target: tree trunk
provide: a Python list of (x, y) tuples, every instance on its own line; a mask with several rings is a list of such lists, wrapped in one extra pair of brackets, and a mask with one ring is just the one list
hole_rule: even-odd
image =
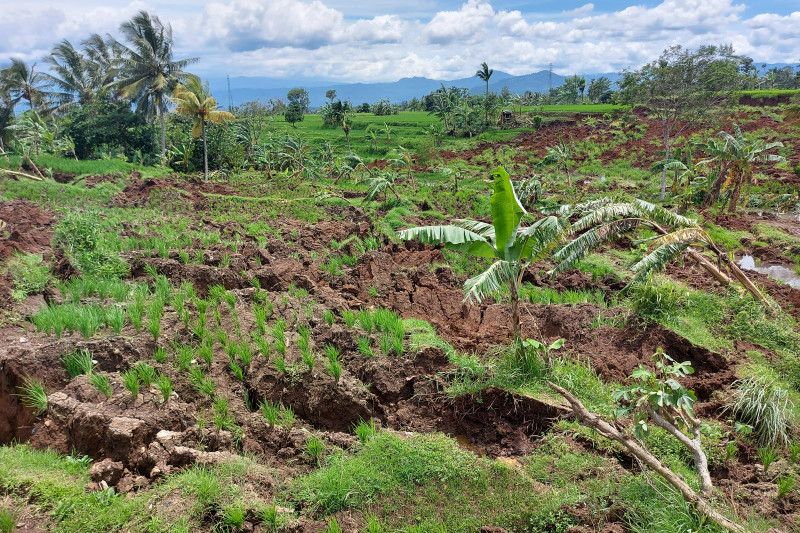
[(602, 435), (619, 443), (632, 455), (642, 463), (660, 475), (667, 483), (680, 492), (685, 500), (695, 506), (697, 510), (707, 516), (718, 525), (736, 533), (745, 533), (745, 529), (716, 510), (704, 496), (696, 492), (679, 476), (666, 467), (651, 453), (636, 440), (597, 415), (588, 411), (580, 401), (565, 389), (549, 381), (548, 385), (565, 398), (572, 408), (573, 414), (581, 424), (596, 430)]
[(719, 175), (707, 193), (703, 203), (703, 207), (709, 207), (718, 199), (722, 186), (726, 180), (728, 171), (728, 165), (724, 162), (720, 167)]
[(166, 128), (165, 115), (164, 111), (159, 103), (158, 111), (160, 127), (160, 152), (162, 163), (165, 158), (166, 154)]
[(204, 178), (207, 182), (209, 176), (208, 167), (207, 137), (206, 130), (205, 121), (203, 120), (201, 124), (202, 137), (204, 156)]
[[(662, 168), (659, 198), (662, 202), (664, 200), (666, 195), (667, 179), (667, 172), (666, 165), (663, 165)], [(670, 157), (670, 149), (669, 134), (668, 130), (665, 130), (663, 139), (665, 150), (664, 158), (664, 162), (668, 161)]]

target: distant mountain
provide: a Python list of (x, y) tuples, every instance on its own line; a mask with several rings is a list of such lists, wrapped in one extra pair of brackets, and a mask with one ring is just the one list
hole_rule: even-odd
[[(212, 91), (221, 106), (226, 107), (230, 101), (233, 106), (255, 100), (266, 102), (272, 99), (285, 100), (287, 91), (293, 87), (303, 87), (309, 92), (311, 108), (322, 106), (326, 102), (325, 93), (331, 89), (335, 90), (338, 98), (349, 101), (356, 105), (364, 102), (371, 103), (384, 99), (397, 103), (424, 96), (444, 85), (465, 88), (475, 95), (485, 92), (485, 84), (475, 76), (452, 80), (438, 80), (422, 77), (403, 78), (394, 82), (366, 83), (350, 83), (332, 82), (316, 78), (299, 78), (290, 80), (262, 77), (230, 77), (230, 94), (227, 78), (212, 78), (208, 80)], [(517, 76), (496, 70), (490, 80), (490, 91), (499, 92), (506, 86), (514, 94), (521, 94), (527, 91), (536, 92), (545, 92), (562, 84), (567, 77), (544, 70)], [(583, 74), (587, 81), (587, 86), (593, 79), (603, 76), (609, 78), (613, 85), (622, 77), (619, 72), (603, 73)], [(754, 63), (761, 74), (770, 69), (797, 65)]]

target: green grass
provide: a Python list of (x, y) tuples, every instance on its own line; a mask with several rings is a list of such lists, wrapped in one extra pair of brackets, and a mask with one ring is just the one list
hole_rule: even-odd
[[(135, 170), (142, 172), (148, 176), (165, 175), (169, 170), (156, 167), (144, 167), (126, 162), (118, 159), (86, 160), (79, 160), (47, 154), (41, 154), (33, 159), (43, 173), (47, 176), (47, 170), (77, 176), (115, 174), (129, 174)], [(0, 157), (0, 168), (18, 169), (20, 165), (21, 156), (15, 155), (9, 155), (7, 160)]]
[[(599, 114), (619, 112), (627, 110), (629, 106), (617, 104), (590, 104), (553, 104), (537, 106), (523, 106), (522, 111), (544, 114), (568, 113), (573, 114)], [(510, 106), (509, 109), (517, 110), (517, 106)]]

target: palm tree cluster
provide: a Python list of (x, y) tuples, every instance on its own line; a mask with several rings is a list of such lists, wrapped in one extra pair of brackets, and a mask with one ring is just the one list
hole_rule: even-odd
[(0, 70), (0, 143), (3, 134), (13, 119), (14, 109), (20, 104), (25, 104), (32, 112), (45, 116), (57, 115), (73, 105), (86, 105), (103, 99), (130, 101), (139, 112), (151, 119), (157, 119), (160, 126), (160, 147), (162, 158), (166, 151), (166, 130), (165, 119), (170, 95), (183, 83), (191, 83), (192, 76), (184, 70), (197, 58), (175, 59), (171, 26), (145, 11), (141, 11), (120, 26), (122, 41), (110, 36), (92, 35), (77, 46), (67, 40), (60, 41), (43, 61), (48, 71), (41, 70), (36, 63), (30, 64), (21, 59), (12, 59), (10, 65)]

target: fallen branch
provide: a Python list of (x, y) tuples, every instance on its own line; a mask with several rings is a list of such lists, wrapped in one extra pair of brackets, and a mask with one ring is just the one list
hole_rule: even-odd
[(17, 176), (26, 178), (42, 182), (43, 178), (35, 175), (29, 174), (19, 171), (15, 171), (7, 169), (0, 169), (0, 173), (6, 173), (16, 177)]
[(588, 411), (582, 402), (565, 389), (551, 382), (547, 384), (564, 397), (571, 406), (573, 414), (580, 423), (599, 432), (603, 436), (620, 443), (625, 449), (639, 461), (660, 475), (664, 480), (681, 493), (684, 499), (690, 503), (700, 512), (722, 527), (736, 533), (745, 533), (745, 529), (716, 510), (706, 498), (696, 492), (680, 477), (663, 464), (637, 440), (624, 431), (619, 429), (606, 421), (598, 415)]

